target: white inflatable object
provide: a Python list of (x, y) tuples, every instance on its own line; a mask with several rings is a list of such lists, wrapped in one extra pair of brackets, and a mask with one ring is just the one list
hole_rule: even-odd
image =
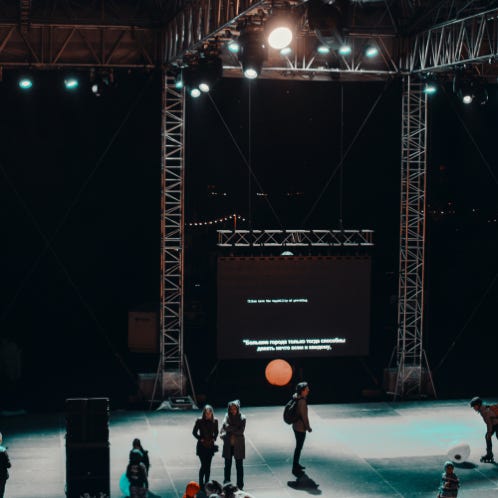
[(448, 459), (455, 463), (461, 463), (467, 461), (470, 455), (471, 450), (469, 445), (465, 443), (461, 443), (449, 449), (447, 453)]

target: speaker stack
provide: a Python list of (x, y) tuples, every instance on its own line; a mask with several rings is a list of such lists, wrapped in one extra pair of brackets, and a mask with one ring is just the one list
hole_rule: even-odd
[(110, 496), (110, 462), (109, 431), (109, 398), (70, 398), (65, 401), (66, 429), (66, 498), (79, 498), (86, 495), (105, 498)]

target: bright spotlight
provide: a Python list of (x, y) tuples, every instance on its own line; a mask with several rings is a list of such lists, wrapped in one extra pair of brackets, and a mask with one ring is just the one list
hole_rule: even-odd
[(338, 53), (343, 56), (347, 56), (351, 54), (352, 50), (351, 46), (349, 45), (344, 44), (340, 46), (338, 50)]
[(322, 55), (326, 55), (330, 53), (330, 48), (326, 45), (319, 45), (317, 49), (317, 52)]
[(67, 90), (74, 90), (78, 88), (79, 84), (79, 82), (77, 78), (73, 77), (68, 77), (64, 79), (64, 85)]
[(379, 52), (378, 48), (375, 46), (371, 46), (373, 45), (366, 47), (365, 53), (366, 57), (371, 58), (373, 58), (377, 56)]
[(244, 76), (248, 79), (255, 79), (257, 78), (259, 74), (256, 68), (252, 67), (247, 67), (244, 71)]
[(196, 98), (198, 98), (201, 94), (201, 90), (198, 88), (193, 88), (190, 92), (191, 97)]
[(269, 33), (268, 40), (269, 45), (273, 48), (279, 50), (284, 48), (288, 46), (292, 42), (293, 36), (292, 30), (286, 26), (280, 26), (275, 28)]
[(23, 90), (27, 90), (32, 88), (33, 84), (32, 78), (24, 77), (20, 79), (18, 83), (19, 87)]
[(206, 93), (210, 91), (210, 87), (208, 83), (204, 82), (201, 82), (199, 85), (199, 90), (204, 93)]
[(473, 101), (473, 96), (470, 94), (464, 94), (462, 97), (462, 102), (467, 105), (472, 103)]

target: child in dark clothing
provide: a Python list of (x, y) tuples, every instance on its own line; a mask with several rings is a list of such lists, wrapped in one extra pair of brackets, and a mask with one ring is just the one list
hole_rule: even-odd
[(447, 461), (444, 466), (445, 471), (442, 475), (442, 481), (437, 498), (452, 498), (457, 497), (458, 493), (459, 484), (459, 480), (454, 471), (454, 466), (451, 461)]
[(130, 498), (147, 498), (148, 482), (146, 468), (142, 460), (142, 455), (139, 449), (133, 449), (130, 454), (130, 464), (127, 466), (126, 475), (130, 483)]

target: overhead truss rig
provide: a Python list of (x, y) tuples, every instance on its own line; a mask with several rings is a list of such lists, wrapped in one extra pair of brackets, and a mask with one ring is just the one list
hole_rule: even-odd
[(407, 55), (406, 67), (410, 73), (419, 73), (452, 71), (459, 66), (482, 63), (482, 77), (488, 72), (496, 72), (495, 60), (498, 56), (498, 7), (478, 14), (444, 23), (424, 31), (414, 36), (411, 43), (411, 47)]
[(221, 247), (373, 247), (373, 230), (352, 230), (347, 230), (218, 230), (218, 246)]

